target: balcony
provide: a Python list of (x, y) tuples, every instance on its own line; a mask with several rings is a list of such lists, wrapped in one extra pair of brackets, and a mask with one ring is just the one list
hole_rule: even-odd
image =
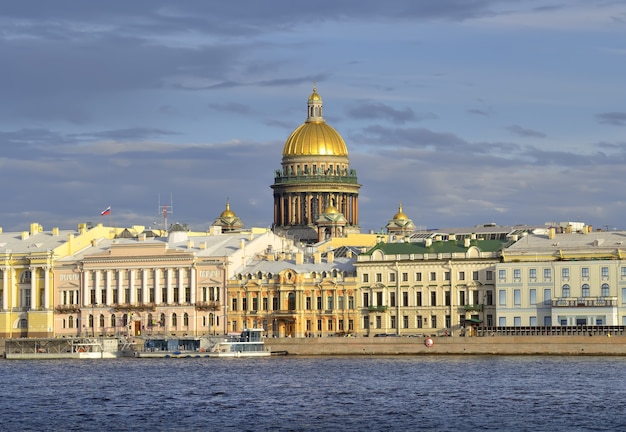
[(156, 307), (154, 303), (144, 303), (128, 304), (113, 304), (113, 308), (116, 312), (123, 311), (155, 311)]
[(77, 304), (65, 304), (63, 305), (57, 305), (55, 308), (55, 312), (58, 313), (64, 314), (65, 313), (79, 313), (80, 311), (80, 306)]
[(387, 306), (369, 306), (368, 309), (369, 312), (386, 312), (387, 310)]
[(552, 299), (551, 303), (552, 307), (614, 307), (618, 306), (618, 302), (617, 297), (587, 297), (571, 298), (564, 297), (560, 298)]
[(481, 312), (483, 311), (483, 304), (467, 304), (462, 307), (464, 308), (466, 312), (472, 311)]
[(221, 306), (219, 302), (214, 301), (210, 301), (208, 302), (197, 302), (195, 306), (195, 309), (199, 311), (211, 311), (215, 312), (220, 310)]
[(284, 175), (279, 171), (276, 171), (274, 185), (282, 184), (287, 185), (293, 183), (335, 183), (354, 184), (358, 184), (355, 170), (351, 170), (346, 175), (342, 175), (328, 174), (330, 175), (316, 174)]

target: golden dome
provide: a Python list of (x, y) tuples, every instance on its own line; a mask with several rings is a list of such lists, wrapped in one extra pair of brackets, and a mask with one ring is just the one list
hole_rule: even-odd
[(402, 204), (400, 204), (398, 212), (394, 215), (393, 220), (407, 220), (408, 218), (408, 216), (403, 212), (402, 208)]
[(339, 212), (337, 208), (331, 204), (324, 210), (324, 214), (338, 214)]
[(283, 151), (283, 157), (316, 155), (348, 157), (348, 153), (346, 145), (340, 134), (333, 128), (326, 123), (322, 115), (322, 111), (323, 105), (321, 97), (317, 92), (316, 87), (314, 87), (313, 92), (309, 97), (307, 104), (308, 114), (306, 121), (295, 130), (292, 133), (286, 141)]
[(301, 125), (290, 135), (285, 144), (283, 151), (283, 156), (318, 155), (343, 156), (348, 156), (347, 147), (342, 137), (334, 128), (323, 122), (309, 122)]
[(226, 205), (226, 209), (220, 214), (220, 218), (233, 218), (237, 216), (235, 214), (232, 210), (231, 212), (229, 201), (227, 201)]

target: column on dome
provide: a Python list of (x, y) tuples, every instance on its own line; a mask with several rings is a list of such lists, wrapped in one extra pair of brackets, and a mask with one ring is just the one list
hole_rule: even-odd
[(286, 225), (285, 214), (285, 198), (283, 194), (280, 194), (278, 199), (280, 200), (280, 211), (279, 218), (280, 220), (279, 225), (283, 226)]

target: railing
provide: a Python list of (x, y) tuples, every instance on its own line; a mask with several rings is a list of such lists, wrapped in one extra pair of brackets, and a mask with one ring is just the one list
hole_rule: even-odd
[(212, 301), (208, 302), (197, 302), (195, 305), (196, 310), (203, 311), (218, 311), (222, 308), (221, 307), (220, 303), (215, 301)]
[(387, 306), (369, 306), (368, 309), (369, 312), (386, 312), (387, 310)]
[(274, 184), (281, 184), (310, 182), (319, 183), (338, 183), (357, 184), (357, 179), (356, 175), (289, 175), (285, 176), (276, 174)]
[(607, 335), (621, 336), (626, 335), (626, 326), (592, 326), (583, 325), (579, 326), (523, 326), (517, 327), (476, 327), (477, 336), (597, 336), (609, 336)]
[(463, 307), (465, 310), (466, 311), (476, 311), (480, 312), (483, 311), (483, 304), (466, 304), (468, 305), (464, 305)]
[(582, 297), (580, 298), (561, 298), (553, 299), (551, 302), (552, 307), (609, 307), (618, 306), (617, 298), (612, 297), (610, 298), (601, 298), (603, 297), (595, 298)]

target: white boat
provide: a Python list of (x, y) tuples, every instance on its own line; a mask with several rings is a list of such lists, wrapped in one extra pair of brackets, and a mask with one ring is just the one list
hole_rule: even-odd
[(254, 329), (244, 329), (240, 335), (230, 336), (221, 341), (217, 342), (207, 353), (208, 357), (263, 357), (272, 355), (269, 349), (265, 346), (263, 338), (264, 329), (252, 328)]
[(29, 338), (7, 339), (5, 342), (5, 359), (88, 359), (117, 358), (123, 356), (125, 352), (132, 352), (133, 349), (132, 344), (128, 343), (122, 338), (95, 337), (89, 338), (73, 337), (75, 338)]

